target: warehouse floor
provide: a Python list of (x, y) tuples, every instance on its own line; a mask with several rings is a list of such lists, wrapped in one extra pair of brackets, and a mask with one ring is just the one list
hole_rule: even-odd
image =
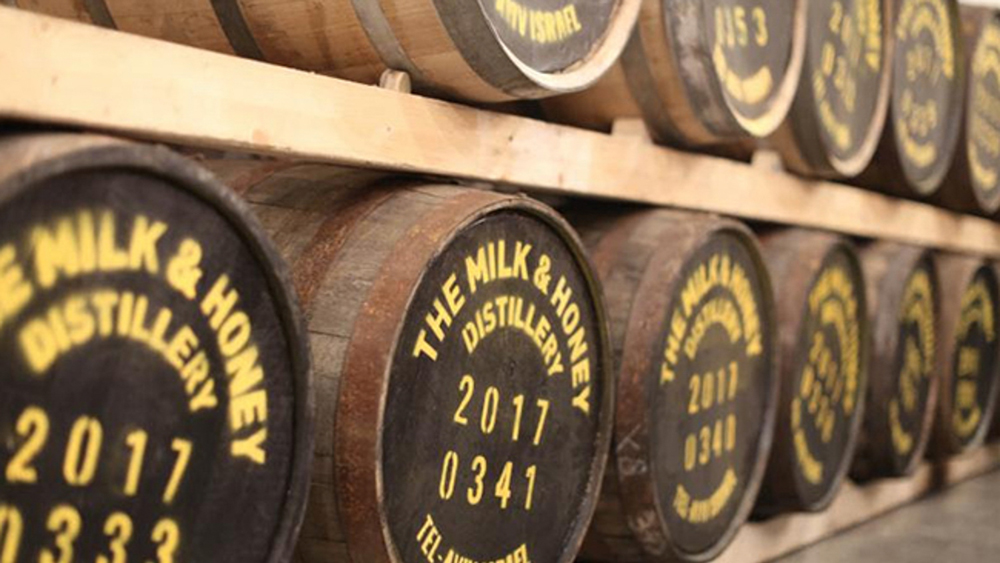
[(891, 513), (857, 528), (782, 559), (781, 563), (940, 563), (964, 561), (1000, 562), (1000, 471), (995, 471)]

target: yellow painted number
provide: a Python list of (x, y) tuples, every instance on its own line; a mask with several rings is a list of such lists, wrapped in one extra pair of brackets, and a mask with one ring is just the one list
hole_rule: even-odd
[(177, 454), (177, 458), (169, 480), (163, 496), (163, 502), (167, 504), (171, 503), (175, 497), (178, 488), (181, 482), (191, 455), (192, 445), (190, 441), (179, 438), (175, 438), (172, 443), (172, 448)]
[(698, 400), (700, 395), (701, 381), (701, 376), (697, 374), (693, 374), (689, 383), (689, 396), (690, 398), (688, 408), (688, 414), (694, 415), (699, 412), (700, 408)]
[(524, 395), (518, 395), (512, 400), (515, 408), (515, 415), (514, 424), (512, 432), (512, 441), (518, 441), (520, 433), (521, 420), (523, 413)]
[(480, 427), (483, 433), (487, 435), (492, 433), (496, 424), (499, 399), (499, 391), (496, 387), (490, 386), (486, 391), (484, 398), (483, 408), (481, 414)]
[(23, 531), (23, 519), (21, 514), (15, 507), (5, 504), (0, 504), (0, 563), (16, 563), (18, 552)]
[(86, 486), (92, 481), (95, 474), (103, 435), (102, 427), (96, 419), (84, 416), (77, 419), (72, 428), (70, 434), (63, 466), (64, 477), (71, 486)]
[(758, 6), (753, 9), (752, 13), (753, 19), (756, 25), (755, 40), (758, 46), (762, 47), (767, 45), (769, 41), (769, 33), (767, 28), (766, 13), (763, 8)]
[(443, 462), (439, 486), (439, 495), (442, 500), (448, 500), (453, 496), (457, 474), (458, 464), (459, 462), (457, 453), (453, 451), (448, 451), (445, 455)]
[(148, 439), (148, 434), (142, 430), (137, 430), (128, 434), (126, 438), (126, 444), (131, 450), (130, 460), (128, 466), (124, 491), (125, 495), (130, 497), (136, 495), (140, 478), (144, 455)]
[(467, 499), (470, 505), (476, 505), (482, 500), (484, 485), (483, 481), (486, 474), (487, 466), (486, 459), (481, 455), (475, 457), (472, 464), (472, 468), (475, 473), (474, 477), (475, 483), (475, 488), (469, 487), (467, 494)]
[(470, 374), (462, 377), (459, 384), (459, 390), (464, 393), (464, 397), (462, 398), (453, 418), (454, 422), (464, 426), (468, 424), (468, 419), (463, 413), (471, 399), (474, 391), (474, 381)]
[(733, 452), (736, 444), (737, 419), (735, 413), (730, 413), (724, 419), (720, 418), (711, 423), (701, 427), (697, 432), (693, 432), (686, 437), (684, 448), (684, 471), (691, 471), (697, 466), (707, 465), (711, 460), (721, 458), (724, 454)]
[(164, 518), (159, 521), (154, 528), (151, 536), (153, 540), (158, 546), (156, 553), (157, 555), (157, 563), (173, 563), (175, 555), (180, 543), (180, 534), (178, 526), (174, 520), (168, 518)]
[(39, 558), (39, 563), (69, 563), (73, 561), (73, 543), (78, 536), (82, 525), (81, 517), (75, 508), (68, 505), (58, 505), (52, 510), (47, 521), (47, 529), (55, 534), (55, 546), (58, 554), (54, 554), (49, 548), (42, 549)]
[(31, 406), (26, 408), (16, 422), (15, 429), (18, 435), (24, 439), (20, 448), (11, 459), (6, 468), (6, 478), (9, 483), (37, 483), (37, 470), (31, 465), (43, 446), (47, 438), (50, 424), (46, 413), (38, 407)]
[(536, 403), (541, 412), (533, 441), (533, 445), (538, 446), (541, 441), (546, 420), (549, 409), (550, 401), (543, 399), (538, 399)]
[(753, 39), (757, 46), (766, 46), (769, 40), (769, 33), (767, 27), (766, 12), (759, 6), (753, 8), (750, 13), (750, 18), (752, 22), (748, 24), (746, 8), (742, 6), (732, 6), (728, 7), (718, 6), (715, 11), (716, 42), (729, 48), (742, 47), (748, 46), (750, 41), (750, 26), (753, 26)]
[(508, 505), (511, 494), (511, 487), (510, 489), (513, 467), (512, 462), (508, 461), (504, 466), (500, 477), (495, 487), (495, 496), (500, 499), (501, 509), (506, 509)]
[(831, 16), (829, 22), (830, 31), (835, 35), (839, 35), (840, 32), (844, 14), (842, 3), (838, 0), (831, 4)]
[(525, 510), (530, 511), (532, 506), (532, 500), (537, 469), (536, 465), (531, 465), (526, 471), (526, 478), (528, 481), (527, 493), (525, 503)]
[(110, 538), (109, 548), (111, 556), (100, 555), (96, 558), (97, 563), (125, 563), (127, 558), (126, 546), (131, 538), (133, 531), (133, 525), (129, 516), (121, 512), (114, 512), (107, 519), (104, 526), (104, 533)]
[(694, 415), (734, 399), (738, 388), (738, 370), (736, 362), (731, 362), (728, 371), (724, 368), (720, 368), (714, 375), (710, 372), (703, 374), (693, 374), (689, 382), (689, 393), (688, 414)]

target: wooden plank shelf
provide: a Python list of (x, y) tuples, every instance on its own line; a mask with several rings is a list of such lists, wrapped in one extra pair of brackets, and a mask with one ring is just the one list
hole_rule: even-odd
[(763, 522), (746, 524), (740, 531), (733, 542), (716, 563), (744, 563), (766, 561), (791, 553), (910, 503), (933, 492), (942, 490), (966, 480), (1000, 468), (1000, 443), (994, 443), (963, 455), (939, 462), (925, 462), (911, 477), (879, 480), (862, 485), (847, 480), (830, 508), (818, 513), (796, 513), (780, 516)]
[(587, 131), (406, 94), (0, 7), (0, 118), (88, 128), (139, 138), (206, 148), (244, 151), (278, 157), (451, 177), (553, 193), (617, 199), (721, 213), (742, 218), (827, 229), (865, 237), (892, 239), (952, 250), (1000, 256), (1000, 226), (988, 220), (951, 213), (930, 206), (826, 182), (814, 182), (740, 163), (657, 147), (642, 138)]

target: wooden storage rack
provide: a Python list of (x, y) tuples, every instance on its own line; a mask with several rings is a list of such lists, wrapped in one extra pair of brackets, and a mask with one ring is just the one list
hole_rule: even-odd
[[(833, 183), (811, 181), (749, 165), (657, 147), (641, 136), (607, 135), (487, 111), (218, 54), (0, 7), (0, 129), (7, 120), (86, 128), (135, 138), (202, 148), (242, 151), (281, 158), (440, 176), (536, 192), (637, 202), (715, 212), (741, 218), (826, 229), (857, 236), (890, 239), (943, 249), (1000, 257), (1000, 224)], [(911, 478), (880, 481), (863, 486), (847, 483), (831, 508), (819, 514), (795, 514), (745, 526), (721, 561), (763, 561), (797, 549), (911, 501), (927, 493), (1000, 466), (1000, 445), (994, 445), (940, 464), (926, 464)]]

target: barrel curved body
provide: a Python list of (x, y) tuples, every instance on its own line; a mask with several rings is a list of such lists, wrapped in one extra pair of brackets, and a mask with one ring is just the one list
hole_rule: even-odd
[(383, 0), (183, 0), (179, 2), (122, 0), (16, 0), (16, 6), (161, 39), (374, 84), (385, 68), (408, 72), (418, 91), (484, 102), (540, 97), (582, 89), (597, 80), (617, 59), (635, 22), (640, 0), (474, 0), (410, 0), (391, 2)]
[(286, 270), (247, 207), (205, 171), (167, 150), (89, 135), (31, 134), (0, 139), (0, 294), (4, 295), (0, 326), (3, 392), (0, 428), (10, 454), (2, 485), (5, 557), (92, 560), (113, 556), (138, 560), (279, 562), (289, 560), (304, 512), (312, 447), (312, 413), (308, 350)]
[(894, 55), (894, 36), (890, 22), (894, 21), (894, 0), (813, 0), (808, 2), (806, 48), (801, 76), (794, 102), (786, 120), (770, 139), (772, 146), (781, 156), (786, 167), (799, 174), (823, 178), (848, 178), (856, 176), (867, 167), (878, 146), (885, 122), (890, 92), (891, 65)]
[(751, 233), (739, 223), (700, 214), (660, 211), (611, 214), (579, 209), (569, 215), (590, 250), (607, 299), (618, 381), (613, 469), (608, 472), (597, 512), (580, 556), (587, 561), (706, 561), (722, 553), (751, 511), (771, 444), (777, 392), (773, 306), (770, 283)]
[(937, 349), (940, 336), (940, 300), (938, 279), (933, 253), (925, 249), (886, 242), (877, 242), (865, 247), (861, 253), (873, 336), (870, 376), (863, 432), (852, 474), (862, 479), (911, 475), (924, 458), (931, 435), (940, 382), (937, 370)]
[(966, 56), (958, 0), (897, 0), (895, 30), (895, 56), (892, 62), (893, 83), (887, 120), (879, 148), (869, 167), (858, 180), (860, 184), (898, 196), (926, 199), (940, 190), (953, 163), (960, 136), (966, 98)]
[(959, 140), (953, 165), (947, 180), (934, 198), (934, 202), (957, 211), (993, 216), (1000, 210), (1000, 125), (1000, 66), (996, 62), (1000, 56), (1000, 13), (995, 9), (971, 6), (961, 6), (962, 33), (965, 45), (965, 62), (967, 90)]
[(940, 456), (960, 453), (977, 447), (983, 443), (994, 411), (998, 384), (997, 372), (1000, 347), (996, 331), (998, 296), (997, 272), (989, 263), (977, 258), (942, 254), (938, 258), (942, 294), (941, 335), (938, 350), (938, 368), (941, 385), (932, 447), (935, 454)]
[(764, 255), (778, 295), (782, 296), (777, 304), (782, 382), (774, 444), (757, 508), (759, 513), (767, 514), (789, 509), (815, 511), (823, 509), (831, 503), (851, 464), (863, 418), (868, 377), (869, 331), (863, 275), (854, 249), (845, 239), (825, 233), (790, 228), (762, 236)]
[(357, 181), (327, 166), (251, 164), (250, 170), (214, 166), (249, 199), (289, 263), (307, 318), (314, 357), (318, 402), (317, 443), (310, 500), (296, 558), (305, 562), (464, 560), (572, 561), (593, 511), (609, 445), (613, 397), (603, 306), (587, 262), (569, 228), (553, 211), (526, 198), (456, 187), (409, 184), (354, 185)]
[(805, 2), (749, 1), (643, 0), (637, 25), (618, 64), (592, 88), (545, 102), (547, 114), (558, 121), (607, 130), (617, 118), (642, 118), (656, 141), (689, 147), (703, 147), (729, 143), (750, 137), (766, 137), (780, 125), (790, 107), (799, 78), (805, 47)]

